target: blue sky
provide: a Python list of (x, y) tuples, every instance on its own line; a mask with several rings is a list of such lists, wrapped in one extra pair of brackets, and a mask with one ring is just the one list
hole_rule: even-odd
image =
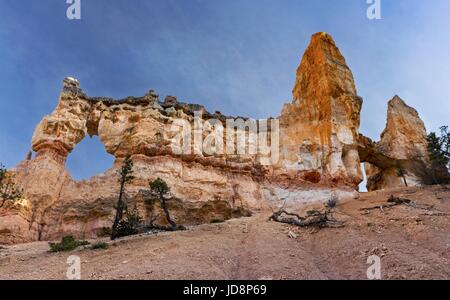
[[(162, 96), (175, 95), (183, 101), (205, 104), (210, 111), (218, 110), (229, 115), (239, 115), (259, 118), (278, 115), (283, 104), (290, 101), (297, 66), (312, 34), (321, 31), (329, 32), (334, 38), (354, 74), (359, 95), (364, 98), (361, 127), (361, 132), (377, 140), (385, 125), (387, 101), (397, 94), (418, 110), (429, 130), (437, 130), (440, 125), (449, 124), (450, 102), (450, 17), (450, 0), (421, 1), (417, 0), (382, 0), (382, 20), (369, 21), (366, 16), (366, 0), (317, 0), (311, 1), (287, 0), (81, 0), (82, 20), (72, 21), (66, 19), (66, 0), (0, 0), (0, 100), (2, 111), (0, 122), (0, 161), (9, 167), (16, 165), (30, 149), (30, 140), (35, 127), (44, 115), (49, 114), (56, 105), (64, 76), (73, 76), (79, 79), (84, 90), (90, 95), (112, 96), (118, 98), (130, 95), (143, 95), (148, 89), (154, 89)], [(98, 141), (86, 138), (69, 157), (68, 166), (75, 178), (85, 178), (107, 169), (113, 162)]]

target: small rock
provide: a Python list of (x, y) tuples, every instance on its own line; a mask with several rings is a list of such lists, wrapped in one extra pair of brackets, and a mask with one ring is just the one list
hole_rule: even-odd
[(293, 239), (296, 239), (298, 237), (297, 234), (293, 233), (295, 232), (289, 231), (288, 234), (289, 237)]
[(174, 96), (167, 96), (164, 101), (165, 106), (166, 105), (175, 106), (178, 102), (177, 98)]
[(176, 114), (176, 109), (174, 107), (170, 107), (166, 109), (165, 108), (165, 112), (170, 116), (172, 116)]
[(149, 90), (148, 95), (152, 96), (153, 97), (157, 98), (160, 96), (156, 93), (157, 92), (153, 90)]
[(159, 103), (155, 102), (155, 104), (154, 102), (152, 108), (158, 110), (163, 111), (161, 110), (165, 110), (163, 108)]
[(76, 79), (72, 77), (66, 77), (63, 81), (64, 85), (67, 86), (78, 87), (80, 86), (80, 82)]

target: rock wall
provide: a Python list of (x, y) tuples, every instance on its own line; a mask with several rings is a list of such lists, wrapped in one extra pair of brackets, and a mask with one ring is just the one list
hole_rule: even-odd
[[(34, 158), (29, 157), (12, 170), (18, 183), (24, 190), (23, 200), (0, 211), (0, 243), (14, 243), (37, 240), (52, 240), (68, 234), (83, 238), (95, 237), (103, 227), (111, 226), (119, 188), (118, 171), (125, 157), (130, 154), (134, 164), (134, 180), (127, 186), (126, 199), (129, 207), (136, 207), (147, 223), (154, 218), (161, 224), (165, 222), (160, 208), (148, 206), (145, 200), (149, 181), (160, 177), (170, 185), (173, 198), (170, 202), (170, 209), (177, 224), (192, 225), (247, 215), (254, 211), (271, 209), (283, 205), (293, 211), (306, 202), (325, 201), (334, 193), (342, 199), (359, 197), (355, 187), (362, 181), (360, 162), (374, 163), (378, 168), (373, 168), (375, 175), (391, 179), (389, 172), (399, 159), (407, 160), (423, 151), (423, 129), (416, 133), (413, 128), (422, 125), (414, 117), (419, 117), (400, 100), (391, 101), (387, 128), (379, 145), (359, 135), (360, 112), (362, 101), (357, 95), (352, 73), (330, 35), (319, 32), (313, 36), (298, 69), (292, 103), (286, 104), (279, 118), (266, 120), (269, 126), (266, 130), (257, 123), (258, 137), (254, 140), (250, 130), (254, 124), (251, 119), (224, 116), (219, 112), (212, 114), (201, 105), (182, 103), (172, 96), (166, 97), (164, 101), (152, 90), (142, 97), (130, 97), (120, 100), (101, 97), (88, 97), (75, 78), (66, 78), (56, 109), (42, 120), (32, 136), (32, 148), (36, 153)], [(114, 165), (106, 172), (84, 181), (74, 181), (65, 167), (67, 156), (84, 137), (98, 135), (107, 152), (115, 157)], [(230, 133), (242, 136), (246, 149), (261, 143), (261, 137), (271, 143), (271, 152), (246, 153), (211, 151), (207, 149), (239, 149), (239, 139), (226, 139)], [(217, 120), (224, 125), (229, 120), (247, 125), (235, 131), (204, 120)], [(173, 140), (183, 141), (190, 151), (178, 152), (173, 146)], [(173, 132), (181, 124), (195, 128), (200, 124), (204, 130)], [(402, 148), (391, 144), (397, 137), (410, 144)], [(219, 129), (224, 131), (220, 139), (209, 137)], [(410, 139), (410, 134), (417, 134), (417, 139)], [(385, 187), (383, 182), (372, 186)], [(201, 113), (203, 122), (196, 119)]]

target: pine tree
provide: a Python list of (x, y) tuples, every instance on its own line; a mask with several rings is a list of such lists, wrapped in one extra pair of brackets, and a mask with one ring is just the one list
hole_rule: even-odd
[(124, 200), (123, 201), (125, 190), (126, 184), (130, 182), (134, 179), (133, 172), (133, 163), (131, 157), (127, 156), (125, 159), (120, 172), (120, 176), (119, 180), (120, 184), (119, 196), (118, 201), (116, 207), (116, 213), (114, 222), (112, 227), (111, 240), (115, 240), (118, 236), (117, 233), (117, 229), (123, 217), (123, 213), (126, 207)]
[(170, 224), (172, 230), (175, 230), (182, 227), (177, 226), (177, 224), (171, 219), (169, 210), (167, 206), (168, 196), (169, 192), (170, 194), (170, 189), (166, 182), (160, 178), (157, 178), (157, 179), (149, 183), (150, 188), (150, 192), (153, 198), (157, 198), (159, 200), (161, 208), (162, 208), (165, 214), (167, 222)]
[(440, 127), (441, 133), (439, 137), (435, 132), (431, 132), (428, 136), (428, 151), (430, 162), (430, 167), (428, 171), (428, 180), (430, 184), (444, 184), (450, 182), (449, 166), (450, 158), (450, 133), (447, 126)]

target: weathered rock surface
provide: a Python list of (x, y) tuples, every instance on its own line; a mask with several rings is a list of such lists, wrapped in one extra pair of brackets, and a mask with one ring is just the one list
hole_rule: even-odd
[[(292, 103), (286, 105), (280, 117), (268, 120), (269, 128), (261, 130), (261, 123), (252, 123), (251, 119), (224, 116), (220, 112), (210, 113), (201, 105), (183, 103), (173, 96), (167, 96), (163, 102), (153, 89), (142, 97), (129, 97), (121, 100), (87, 96), (76, 79), (66, 77), (57, 108), (40, 122), (32, 136), (32, 147), (36, 154), (34, 158), (29, 157), (12, 170), (18, 183), (25, 192), (20, 203), (0, 210), (0, 243), (14, 243), (37, 240), (51, 240), (69, 234), (82, 238), (95, 237), (102, 228), (111, 226), (119, 187), (117, 174), (125, 156), (131, 155), (134, 163), (134, 180), (127, 186), (126, 197), (128, 207), (136, 207), (146, 223), (155, 218), (157, 223), (164, 224), (165, 220), (159, 207), (146, 204), (148, 182), (160, 177), (170, 185), (173, 198), (170, 202), (171, 213), (178, 224), (193, 225), (245, 215), (252, 211), (265, 210), (282, 205), (293, 211), (306, 202), (326, 201), (334, 193), (341, 198), (354, 198), (358, 196), (355, 189), (362, 179), (360, 161), (376, 165), (370, 180), (372, 188), (382, 188), (399, 184), (392, 171), (399, 161), (408, 161), (424, 153), (424, 141), (425, 129), (416, 112), (397, 99), (391, 100), (387, 127), (379, 145), (359, 134), (360, 113), (362, 101), (357, 95), (352, 73), (331, 37), (325, 33), (314, 34), (298, 69)], [(74, 181), (65, 167), (67, 157), (80, 141), (87, 136), (98, 135), (108, 153), (115, 157), (114, 165), (104, 173), (84, 181)], [(244, 133), (243, 141), (248, 149), (260, 140), (254, 141), (246, 131), (256, 124), (263, 139), (271, 142), (271, 153), (247, 153), (211, 151), (220, 149), (239, 148), (239, 139), (231, 141), (226, 139), (228, 133)], [(227, 120), (238, 121), (247, 126), (238, 130), (223, 128), (223, 138), (211, 139), (211, 134), (221, 127), (216, 123), (203, 121), (213, 119), (225, 126)], [(187, 126), (194, 128), (199, 124), (203, 127), (203, 131), (183, 132), (175, 130)], [(184, 141), (184, 153), (173, 147), (173, 140)], [(275, 138), (279, 121), (279, 141)], [(393, 141), (402, 141), (402, 145), (394, 145)], [(198, 121), (197, 114), (202, 114), (202, 121)], [(412, 183), (412, 175), (407, 180)]]
[[(160, 208), (156, 205), (156, 210), (145, 203), (149, 181), (160, 177), (170, 185), (173, 198), (170, 202), (171, 215), (178, 224), (193, 225), (247, 215), (252, 211), (262, 210), (288, 202), (287, 207), (294, 209), (301, 203), (327, 200), (332, 193), (337, 193), (342, 197), (354, 197), (354, 192), (346, 185), (322, 186), (319, 179), (315, 184), (299, 178), (285, 178), (274, 172), (272, 166), (263, 166), (260, 161), (261, 156), (256, 154), (213, 155), (201, 152), (175, 154), (171, 142), (175, 135), (171, 128), (176, 120), (184, 120), (191, 124), (194, 122), (194, 111), (201, 111), (206, 119), (215, 117), (224, 122), (227, 117), (220, 114), (210, 114), (202, 106), (182, 103), (173, 97), (167, 97), (164, 102), (160, 102), (155, 92), (151, 91), (143, 97), (118, 100), (88, 97), (81, 89), (77, 80), (65, 79), (59, 103), (53, 113), (45, 117), (37, 127), (32, 139), (32, 145), (36, 155), (33, 160), (29, 157), (14, 169), (17, 180), (24, 189), (24, 200), (28, 204), (26, 209), (10, 207), (0, 213), (0, 242), (13, 243), (34, 240), (51, 240), (69, 234), (82, 238), (95, 237), (103, 227), (109, 227), (113, 218), (118, 189), (118, 171), (125, 156), (131, 154), (134, 164), (134, 174), (136, 178), (127, 188), (127, 202), (129, 207), (136, 207), (146, 223), (156, 217), (156, 223), (164, 224), (165, 220)], [(116, 160), (112, 168), (104, 173), (84, 181), (74, 181), (65, 168), (66, 157), (86, 135), (98, 135), (103, 143), (107, 152), (115, 156)], [(212, 130), (204, 130), (202, 137), (206, 137)]]
[(281, 168), (291, 171), (315, 171), (320, 177), (324, 177), (336, 182), (344, 182), (351, 185), (356, 186), (362, 181), (362, 177), (357, 146), (359, 131), (362, 100), (357, 94), (352, 73), (330, 35), (323, 33), (318, 33), (313, 36), (297, 71), (297, 78), (293, 93), (294, 101), (290, 104), (285, 105), (280, 119), (281, 127)]
[[(118, 191), (118, 171), (125, 156), (130, 154), (134, 162), (134, 174), (136, 178), (127, 188), (128, 206), (137, 207), (146, 222), (156, 214), (157, 221), (165, 222), (158, 212), (151, 211), (145, 204), (144, 192), (149, 189), (148, 182), (159, 177), (168, 182), (174, 197), (170, 204), (172, 213), (175, 220), (186, 225), (198, 224), (248, 214), (248, 209), (259, 209), (268, 205), (261, 201), (261, 188), (258, 183), (261, 167), (254, 161), (233, 156), (229, 158), (174, 154), (170, 145), (172, 134), (170, 127), (175, 119), (179, 118), (191, 121), (193, 110), (202, 107), (166, 101), (160, 105), (172, 108), (176, 112), (174, 117), (169, 117), (164, 108), (153, 105), (158, 102), (157, 95), (152, 91), (142, 98), (129, 98), (117, 101), (110, 99), (89, 97), (81, 90), (78, 82), (73, 79), (65, 79), (59, 103), (53, 113), (45, 117), (37, 127), (33, 136), (32, 145), (37, 157), (21, 163), (15, 170), (17, 180), (24, 189), (24, 197), (31, 205), (25, 212), (12, 207), (0, 214), (0, 228), (2, 242), (55, 239), (66, 234), (72, 234), (82, 237), (95, 236), (101, 228), (110, 226)], [(86, 135), (98, 135), (105, 146), (106, 151), (116, 157), (116, 161), (110, 170), (89, 180), (78, 182), (73, 180), (65, 168), (66, 157)]]
[[(369, 191), (405, 186), (405, 181), (408, 186), (416, 186), (421, 184), (420, 174), (422, 167), (428, 164), (427, 138), (427, 132), (425, 126), (418, 113), (415, 109), (409, 106), (399, 97), (395, 96), (388, 104), (387, 121), (386, 127), (381, 136), (380, 142), (376, 144), (376, 150), (387, 158), (394, 159), (392, 163), (379, 170), (369, 177), (367, 186)], [(405, 178), (399, 176), (403, 171)], [(386, 163), (388, 159), (383, 159)]]
[(385, 129), (381, 135), (381, 140), (378, 145), (378, 149), (383, 153), (390, 157), (398, 159), (413, 159), (415, 158), (422, 159), (427, 157), (427, 132), (425, 126), (418, 113), (415, 109), (409, 106), (399, 97), (395, 96), (388, 104), (387, 120), (387, 124)]

